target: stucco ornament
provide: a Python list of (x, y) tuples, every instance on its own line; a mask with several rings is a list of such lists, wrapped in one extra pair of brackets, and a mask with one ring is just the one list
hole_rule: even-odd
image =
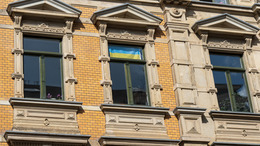
[(172, 17), (173, 16), (174, 18), (178, 18), (182, 17), (182, 16), (185, 12), (185, 10), (182, 10), (174, 8), (169, 11)]

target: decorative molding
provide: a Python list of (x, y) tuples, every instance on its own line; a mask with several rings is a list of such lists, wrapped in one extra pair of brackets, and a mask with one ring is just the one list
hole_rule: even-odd
[(13, 80), (14, 79), (23, 79), (24, 78), (24, 74), (14, 73), (12, 75)]
[(150, 65), (154, 65), (159, 66), (159, 61), (155, 60), (148, 60), (147, 64)]
[(221, 42), (208, 42), (208, 47), (221, 48), (238, 49), (242, 49), (245, 47), (242, 45), (232, 44), (227, 40), (225, 40)]
[(18, 49), (14, 48), (13, 50), (12, 48), (12, 53), (15, 54), (23, 54), (24, 52), (24, 50), (20, 49)]
[(99, 56), (99, 61), (110, 61), (110, 57), (106, 56)]
[(20, 131), (25, 132), (34, 131), (40, 133), (44, 132), (47, 133), (62, 133), (75, 134), (79, 134), (78, 124), (76, 118), (76, 114), (79, 112), (83, 112), (81, 105), (83, 104), (80, 102), (73, 102), (54, 100), (33, 99), (25, 98), (10, 98), (9, 101), (14, 110), (13, 131)]
[(142, 41), (146, 41), (147, 39), (145, 36), (135, 35), (131, 33), (126, 30), (121, 30), (121, 32), (119, 33), (112, 33), (108, 32), (107, 37), (110, 38), (120, 39), (127, 40), (135, 40)]
[(161, 90), (163, 89), (161, 84), (155, 84), (151, 85), (151, 87), (152, 89)]
[(106, 131), (105, 135), (107, 136), (126, 137), (133, 138), (137, 138), (139, 137), (135, 135), (142, 135), (142, 138), (148, 138), (169, 139), (164, 122), (164, 119), (167, 114), (168, 116), (168, 108), (164, 108), (144, 106), (127, 105), (111, 104), (102, 104), (100, 108), (106, 116)]
[(187, 11), (183, 10), (182, 10), (174, 8), (169, 11), (171, 15), (172, 16), (176, 18), (179, 18)]
[(76, 57), (76, 55), (71, 53), (64, 53), (64, 58), (67, 59), (67, 58), (72, 59), (72, 58), (75, 59)]
[(55, 143), (55, 145), (73, 145), (77, 146), (82, 145), (86, 145), (88, 144), (88, 140), (90, 137), (90, 135), (70, 134), (65, 134), (51, 133), (31, 132), (11, 131), (6, 131), (4, 135), (4, 137), (9, 145), (48, 145), (51, 143)]
[(28, 25), (22, 26), (22, 30), (25, 31), (34, 31), (38, 32), (53, 33), (58, 33), (63, 34), (65, 32), (63, 28), (54, 28), (47, 26), (49, 25), (44, 24), (40, 24), (37, 26)]
[(66, 81), (64, 82), (69, 83), (77, 83), (77, 79), (75, 78), (68, 78), (64, 80)]
[(126, 137), (118, 136), (101, 136), (101, 138), (99, 140), (99, 144), (103, 146), (104, 145), (123, 145), (121, 146), (126, 145), (131, 146), (135, 145), (144, 146), (178, 146), (179, 140), (166, 139), (156, 138), (143, 138), (145, 137), (139, 138)]
[(112, 80), (101, 80), (100, 83), (102, 86), (111, 86), (112, 84)]

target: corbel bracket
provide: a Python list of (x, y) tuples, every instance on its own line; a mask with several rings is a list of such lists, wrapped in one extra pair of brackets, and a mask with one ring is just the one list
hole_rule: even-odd
[(103, 87), (104, 85), (107, 86), (107, 85), (111, 86), (112, 84), (112, 80), (101, 80), (100, 83)]

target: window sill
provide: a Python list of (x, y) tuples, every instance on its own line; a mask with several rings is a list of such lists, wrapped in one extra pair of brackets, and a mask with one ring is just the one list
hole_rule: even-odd
[(106, 117), (106, 132), (104, 136), (122, 137), (135, 138), (138, 136), (136, 135), (142, 135), (143, 138), (168, 139), (169, 139), (166, 128), (164, 123), (164, 119), (166, 115), (168, 115), (169, 108), (153, 107), (148, 106), (130, 105), (108, 104), (102, 104), (100, 108), (102, 110)]
[(25, 98), (10, 98), (9, 101), (14, 110), (13, 131), (30, 132), (49, 133), (72, 134), (80, 134), (78, 127), (77, 118), (76, 114), (83, 111), (81, 102), (64, 101), (54, 100), (33, 99)]
[(210, 113), (209, 113), (213, 119), (221, 118), (226, 119), (238, 119), (253, 120), (260, 120), (260, 114), (258, 113), (242, 112), (226, 111), (210, 111)]
[(149, 146), (154, 145), (167, 146), (171, 145), (172, 146), (177, 146), (180, 141), (179, 140), (165, 139), (158, 139), (140, 138), (136, 138), (120, 137), (106, 136), (102, 136), (99, 140), (100, 145), (105, 146), (120, 145), (132, 145)]
[(260, 118), (260, 114), (252, 113), (241, 112), (223, 111), (210, 111), (209, 115), (210, 114), (215, 124), (216, 141), (219, 142), (227, 142), (242, 143), (246, 141), (249, 141), (253, 143), (260, 143), (259, 137), (260, 131), (260, 124), (259, 122)]
[(8, 144), (9, 143), (11, 145), (49, 145), (50, 143), (53, 145), (62, 145), (66, 146), (69, 145), (73, 145), (78, 146), (87, 145), (88, 141), (88, 139), (91, 137), (88, 135), (80, 135), (62, 134), (44, 133), (27, 132), (11, 131), (6, 131), (4, 135), (5, 138)]

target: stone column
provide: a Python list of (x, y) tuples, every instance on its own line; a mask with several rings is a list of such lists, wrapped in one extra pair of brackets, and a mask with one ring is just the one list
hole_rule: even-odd
[(67, 20), (66, 23), (65, 34), (63, 37), (63, 42), (62, 40), (63, 46), (63, 60), (64, 64), (63, 73), (65, 81), (64, 84), (64, 88), (66, 101), (76, 101), (75, 92), (75, 84), (77, 81), (77, 80), (74, 76), (73, 63), (73, 59), (75, 59), (75, 54), (73, 54), (72, 41), (72, 32), (73, 20)]
[(100, 44), (100, 48), (101, 48), (100, 52), (99, 61), (101, 62), (102, 74), (102, 79), (100, 82), (100, 83), (103, 87), (104, 99), (104, 103), (112, 104), (113, 103), (112, 92), (112, 87), (111, 89), (112, 83), (110, 73), (110, 68), (109, 64), (110, 58), (108, 54), (108, 43), (106, 35), (107, 24), (103, 23), (99, 24)]
[(155, 53), (155, 49), (154, 44), (155, 46), (154, 39), (155, 28), (149, 28), (147, 31), (147, 42), (145, 45), (145, 54), (146, 52), (145, 58), (147, 62), (146, 67), (147, 68), (148, 80), (150, 92), (151, 106), (160, 107), (162, 107), (161, 96), (160, 89), (161, 91), (162, 87), (159, 83), (158, 73), (157, 71), (157, 67), (159, 64), (159, 63), (156, 59)]
[(21, 27), (22, 16), (14, 16), (14, 49), (13, 47), (12, 52), (14, 55), (14, 74), (13, 72), (12, 77), (14, 80), (14, 96), (17, 97), (21, 98), (24, 97), (24, 91), (23, 93), (24, 86), (23, 88), (24, 84), (23, 77), (24, 79), (23, 68), (23, 55), (22, 57), (23, 51), (23, 36), (22, 32)]

